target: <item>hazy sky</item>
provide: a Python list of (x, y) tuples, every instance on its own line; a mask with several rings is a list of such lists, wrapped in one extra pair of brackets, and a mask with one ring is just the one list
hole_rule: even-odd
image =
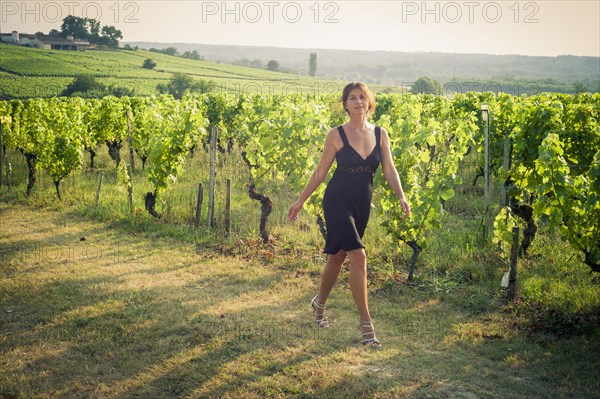
[(328, 48), (374, 50), (543, 55), (553, 56), (566, 54), (600, 56), (600, 1), (558, 1), (554, 0), (532, 1), (501, 0), (491, 1), (363, 1), (359, 0), (337, 1), (168, 1), (154, 0), (132, 1), (14, 1), (0, 0), (0, 32), (5, 33), (15, 30), (26, 33), (47, 32), (53, 28), (59, 29), (63, 18), (69, 15), (99, 19), (102, 25), (114, 25), (123, 32), (124, 41), (143, 41), (272, 46), (303, 48)]

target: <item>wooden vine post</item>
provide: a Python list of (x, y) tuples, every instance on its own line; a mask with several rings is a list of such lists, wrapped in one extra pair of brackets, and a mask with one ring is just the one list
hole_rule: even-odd
[(11, 183), (11, 165), (9, 161), (9, 158), (5, 155), (4, 154), (4, 159), (6, 170), (6, 178), (5, 185), (6, 185), (8, 189), (10, 189)]
[(230, 219), (231, 197), (231, 180), (232, 179), (228, 178), (227, 181), (226, 201), (225, 210), (225, 235), (228, 239), (230, 236)]
[(214, 204), (215, 200), (214, 195), (215, 188), (216, 168), (216, 147), (218, 130), (216, 126), (213, 126), (211, 130), (210, 147), (210, 169), (209, 188), (208, 211), (208, 216), (207, 223), (208, 227), (213, 227), (214, 208)]
[(129, 108), (127, 111), (127, 119), (128, 139), (127, 137), (128, 142), (130, 161), (130, 165), (131, 169), (130, 172), (130, 176), (134, 171), (135, 167), (134, 166), (134, 152), (132, 144), (131, 125), (131, 114)]
[[(508, 173), (509, 169), (511, 165), (510, 158), (510, 146), (509, 137), (507, 134), (504, 139), (503, 156), (503, 168), (505, 173)], [(508, 206), (508, 185), (506, 181), (502, 186), (501, 190), (500, 207)]]
[(482, 117), (485, 123), (484, 142), (484, 196), (485, 200), (484, 227), (484, 239), (487, 239), (489, 230), (489, 223), (490, 189), (489, 162), (490, 151), (489, 148), (489, 129), (488, 106), (487, 104), (482, 104), (481, 109), (482, 113)]
[(97, 190), (95, 200), (95, 205), (97, 208), (99, 201), (99, 197), (102, 184), (103, 178), (103, 171), (100, 175)]
[(516, 296), (517, 287), (516, 286), (517, 272), (516, 270), (518, 257), (519, 247), (519, 228), (520, 227), (516, 226), (512, 228), (513, 240), (511, 250), (509, 271), (509, 275), (507, 297), (509, 301), (513, 301)]
[(133, 167), (132, 165), (128, 165), (129, 183), (127, 188), (128, 194), (128, 202), (130, 213), (130, 214), (134, 214), (133, 201), (133, 181), (132, 177)]
[(198, 190), (195, 219), (195, 228), (199, 227), (200, 221), (201, 210), (203, 199), (203, 184), (199, 182)]

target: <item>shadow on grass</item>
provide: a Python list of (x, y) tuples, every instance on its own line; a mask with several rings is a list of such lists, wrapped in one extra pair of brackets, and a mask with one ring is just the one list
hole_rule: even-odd
[(599, 342), (584, 337), (540, 343), (490, 330), (486, 315), (473, 316), (454, 308), (454, 302), (440, 300), (429, 293), (387, 292), (373, 297), (372, 308), (383, 350), (372, 351), (357, 344), (359, 338), (351, 296), (346, 292), (331, 299), (333, 327), (328, 333), (314, 327), (303, 285), (294, 292), (293, 272), (264, 267), (235, 258), (201, 259), (191, 251), (181, 258), (177, 247), (165, 241), (155, 241), (142, 237), (125, 237), (112, 226), (88, 227), (78, 218), (73, 232), (62, 230), (62, 218), (40, 220), (38, 233), (45, 234), (50, 223), (59, 226), (51, 239), (27, 238), (19, 234), (2, 239), (11, 248), (53, 247), (54, 243), (70, 243), (83, 233), (102, 250), (114, 255), (114, 242), (125, 243), (137, 249), (126, 257), (103, 256), (87, 259), (52, 259), (36, 268), (23, 265), (19, 272), (0, 279), (0, 320), (3, 357), (0, 363), (0, 395), (20, 394), (24, 397), (165, 397), (313, 397), (317, 398), (388, 397), (494, 398), (515, 397), (593, 398), (600, 389), (597, 378)]

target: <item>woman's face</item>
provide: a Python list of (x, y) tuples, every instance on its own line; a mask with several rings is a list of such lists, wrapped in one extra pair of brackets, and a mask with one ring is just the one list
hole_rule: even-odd
[(346, 101), (345, 107), (350, 115), (357, 114), (366, 114), (368, 110), (369, 105), (367, 97), (361, 89), (357, 88), (352, 90), (351, 90)]

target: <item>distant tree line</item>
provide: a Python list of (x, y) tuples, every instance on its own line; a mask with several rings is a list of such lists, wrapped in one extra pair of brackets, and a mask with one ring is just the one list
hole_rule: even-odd
[(101, 28), (99, 21), (91, 18), (84, 18), (70, 15), (63, 19), (61, 30), (52, 29), (49, 33), (50, 36), (65, 38), (70, 35), (77, 39), (86, 40), (90, 43), (111, 48), (118, 48), (119, 44), (119, 39), (123, 38), (122, 32), (114, 27), (106, 25)]
[[(135, 96), (135, 91), (128, 88), (111, 85), (105, 85), (99, 82), (91, 75), (77, 75), (74, 79), (60, 95), (65, 96), (88, 98), (100, 98), (111, 95), (116, 97), (129, 96)], [(175, 73), (167, 84), (158, 84), (157, 89), (158, 93), (165, 94), (171, 94), (176, 99), (181, 99), (187, 92), (200, 93), (204, 93), (216, 90), (216, 83), (213, 81), (200, 79), (195, 81), (191, 76), (181, 73)]]
[(179, 53), (179, 51), (174, 47), (166, 47), (168, 48), (160, 49), (152, 48), (148, 51), (174, 56), (177, 56), (183, 58), (197, 60), (204, 60), (204, 57), (199, 54), (197, 50), (187, 51), (183, 53)]
[(288, 68), (282, 68), (278, 61), (273, 59), (268, 61), (265, 66), (262, 60), (258, 59), (251, 60), (244, 58), (245, 59), (229, 62), (225, 62), (234, 65), (259, 69), (266, 69), (270, 71), (273, 71), (285, 73), (296, 73)]
[(576, 82), (572, 85), (567, 84), (550, 79), (540, 79), (535, 81), (517, 80), (504, 80), (500, 78), (488, 80), (470, 80), (466, 83), (461, 85), (457, 82), (449, 82), (443, 85), (439, 82), (423, 75), (410, 86), (410, 92), (414, 94), (424, 94), (447, 95), (457, 92), (478, 91), (484, 91), (503, 92), (514, 95), (529, 94), (529, 95), (538, 94), (544, 92), (550, 92), (578, 94), (584, 92), (600, 92), (600, 82), (592, 82), (588, 81), (580, 82)]
[(250, 60), (246, 58), (244, 58), (244, 59), (232, 62), (233, 65), (256, 68), (259, 69), (263, 69), (264, 67), (263, 61), (259, 59)]

